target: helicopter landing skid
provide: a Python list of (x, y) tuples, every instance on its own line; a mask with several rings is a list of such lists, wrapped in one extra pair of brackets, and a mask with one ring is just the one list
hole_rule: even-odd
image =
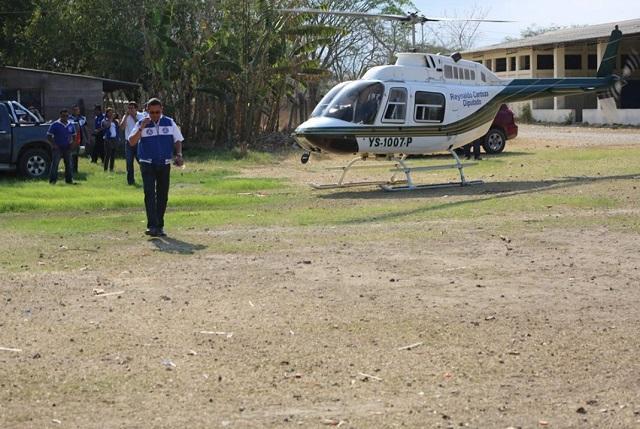
[[(350, 182), (345, 182), (346, 175), (350, 170), (361, 169), (371, 169), (387, 167), (389, 166), (388, 162), (382, 162), (370, 163), (366, 165), (355, 165), (356, 163), (366, 161), (369, 157), (365, 155), (352, 159), (347, 165), (342, 167), (328, 168), (328, 170), (343, 171), (339, 179), (336, 183), (324, 184), (319, 184), (311, 183), (310, 185), (313, 189), (320, 190), (335, 189), (359, 187), (372, 186), (395, 186), (409, 183), (405, 180), (396, 180), (397, 171), (393, 174), (390, 180), (386, 181), (372, 181)], [(396, 161), (396, 167), (399, 167), (398, 159), (392, 159), (392, 161)]]
[[(388, 162), (379, 162), (356, 166), (356, 163), (367, 160), (368, 156), (361, 156), (356, 158), (351, 161), (344, 167), (331, 168), (328, 170), (341, 170), (342, 174), (336, 183), (326, 184), (309, 184), (313, 189), (320, 190), (373, 186), (378, 186), (382, 189), (389, 192), (394, 192), (427, 189), (434, 189), (450, 187), (475, 185), (482, 184), (482, 181), (467, 181), (464, 175), (464, 167), (476, 165), (476, 163), (471, 163), (463, 164), (454, 150), (449, 150), (455, 160), (455, 164), (428, 166), (410, 167), (406, 161), (406, 155), (399, 158), (392, 158), (388, 159), (396, 165), (391, 171), (393, 174), (389, 181), (377, 181), (345, 182), (345, 178), (349, 170), (360, 169), (379, 168), (389, 166)], [(438, 184), (426, 184), (418, 185), (414, 183), (412, 176), (412, 172), (425, 171), (432, 171), (448, 169), (457, 168), (460, 174), (461, 182), (454, 182)], [(396, 179), (396, 176), (403, 172), (407, 179)]]
[[(468, 181), (464, 174), (464, 167), (477, 165), (477, 163), (471, 163), (463, 164), (457, 154), (454, 150), (449, 150), (450, 154), (454, 157), (455, 164), (419, 167), (411, 167), (407, 165), (404, 158), (398, 161), (399, 168), (392, 171), (399, 172), (403, 172), (406, 176), (406, 185), (401, 186), (389, 185), (379, 185), (384, 190), (390, 192), (409, 191), (413, 190), (436, 189), (465, 186), (479, 185), (484, 183), (482, 180)], [(413, 172), (424, 171), (432, 171), (448, 169), (455, 169), (459, 169), (460, 178), (460, 182), (452, 182), (436, 184), (415, 184), (411, 175)]]

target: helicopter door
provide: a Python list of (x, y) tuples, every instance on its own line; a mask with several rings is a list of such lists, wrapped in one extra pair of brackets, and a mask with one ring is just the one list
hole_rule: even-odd
[(385, 123), (404, 124), (406, 120), (407, 102), (407, 90), (404, 88), (390, 88), (389, 95), (385, 112), (381, 122)]
[(414, 119), (416, 123), (441, 123), (444, 121), (446, 102), (445, 96), (441, 93), (420, 91), (415, 92), (415, 102)]

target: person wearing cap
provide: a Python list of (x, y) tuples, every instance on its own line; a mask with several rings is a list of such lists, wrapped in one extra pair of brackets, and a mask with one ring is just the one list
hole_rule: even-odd
[(180, 167), (184, 164), (182, 153), (182, 143), (184, 139), (179, 128), (171, 118), (163, 115), (163, 104), (158, 98), (151, 98), (147, 104), (148, 116), (138, 122), (128, 137), (130, 146), (137, 146), (137, 152), (143, 183), (147, 221), (147, 228), (145, 234), (155, 237), (164, 237), (164, 215), (167, 208), (171, 166), (175, 151), (175, 164)]

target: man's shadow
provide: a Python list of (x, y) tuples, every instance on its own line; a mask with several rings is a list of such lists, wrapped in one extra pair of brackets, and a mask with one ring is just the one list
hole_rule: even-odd
[(168, 237), (156, 237), (149, 240), (155, 245), (157, 251), (171, 254), (192, 255), (199, 251), (206, 249), (207, 246), (199, 244), (193, 244), (172, 238)]

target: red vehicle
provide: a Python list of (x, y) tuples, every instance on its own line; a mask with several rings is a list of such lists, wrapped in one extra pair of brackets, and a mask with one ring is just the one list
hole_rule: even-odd
[(518, 127), (515, 122), (515, 116), (512, 110), (505, 104), (503, 104), (498, 112), (488, 133), (483, 138), (482, 145), (486, 153), (491, 154), (501, 153), (505, 149), (506, 141), (516, 138), (518, 134)]

